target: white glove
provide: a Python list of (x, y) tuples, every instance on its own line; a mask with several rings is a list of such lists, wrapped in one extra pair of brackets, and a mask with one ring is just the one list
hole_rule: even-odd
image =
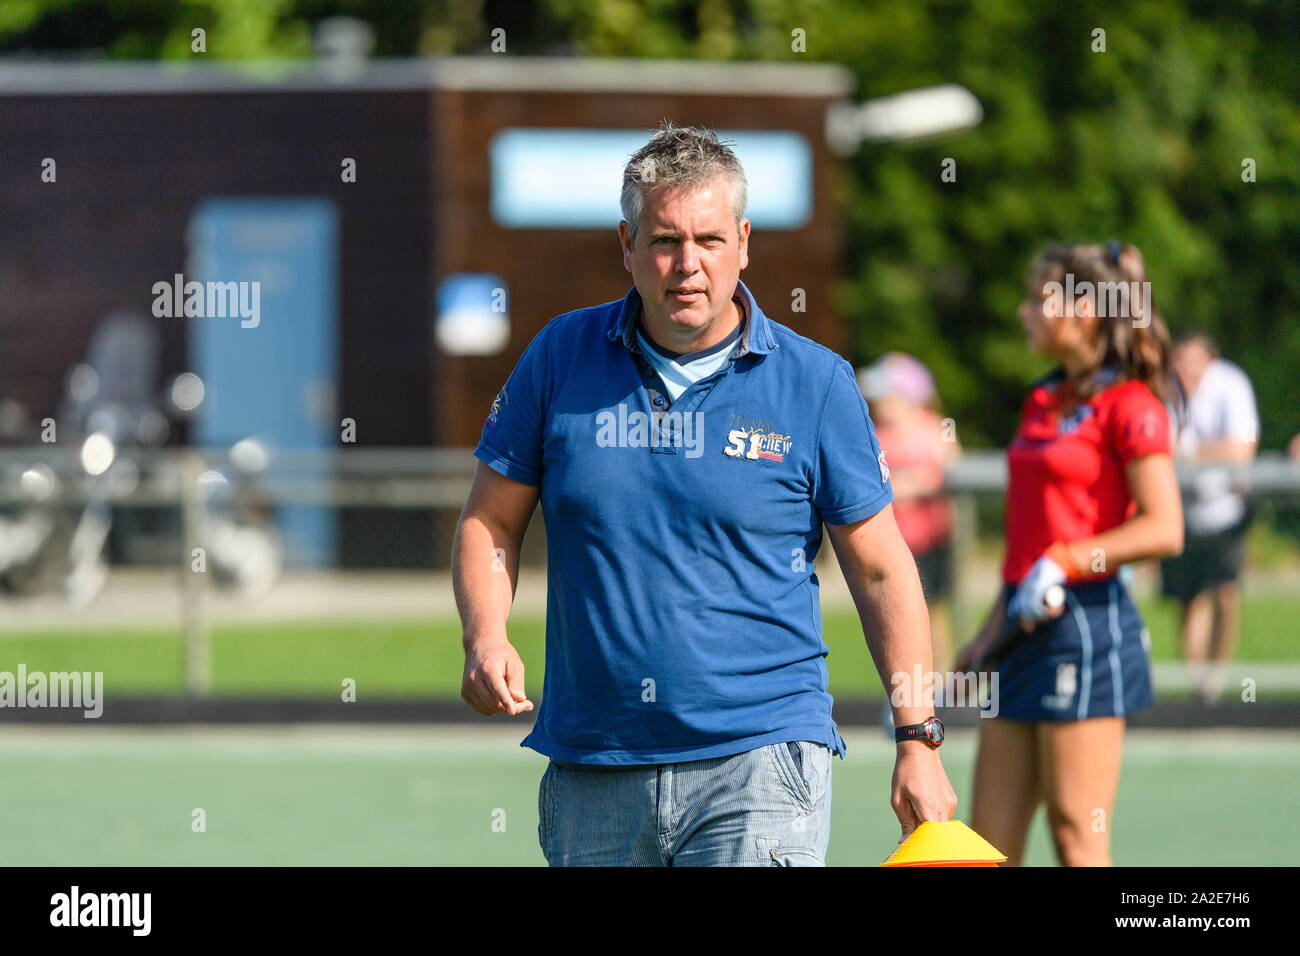
[(1008, 619), (1019, 619), (1027, 623), (1035, 623), (1049, 619), (1060, 602), (1049, 601), (1049, 591), (1056, 587), (1063, 587), (1067, 581), (1067, 573), (1053, 560), (1044, 554), (1033, 565), (1021, 580), (1007, 608)]

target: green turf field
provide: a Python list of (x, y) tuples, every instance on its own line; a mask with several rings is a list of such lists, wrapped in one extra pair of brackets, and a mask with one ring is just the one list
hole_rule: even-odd
[[(527, 724), (491, 726), (391, 727), (303, 727), (142, 730), (0, 727), (0, 854), (7, 865), (425, 865), (541, 865), (535, 803), (545, 758), (517, 746)], [(1125, 765), (1113, 821), (1115, 863), (1122, 865), (1292, 865), (1300, 852), (1300, 832), (1291, 824), (1300, 812), (1295, 769), (1300, 763), (1300, 732), (1249, 735), (1225, 732), (1133, 731), (1126, 744)], [(887, 798), (894, 746), (875, 733), (846, 732), (850, 755), (833, 769), (833, 830), (828, 862), (833, 865), (876, 865), (890, 852), (898, 836)], [(960, 800), (968, 795), (974, 732), (955, 728), (942, 754)], [(1038, 866), (1053, 863), (1040, 810), (1027, 861)], [(205, 812), (206, 832), (192, 831), (194, 809)]]
[[(280, 694), (337, 696), (344, 678), (355, 679), (358, 694), (458, 697), (463, 661), (459, 624), (453, 620), (414, 621), (324, 621), (254, 624), (214, 628), (212, 635), (213, 692), (219, 694)], [(106, 688), (116, 693), (146, 692), (155, 693), (180, 692), (183, 685), (182, 642), (175, 630), (85, 632), (0, 634), (0, 670), (14, 671), (20, 661), (31, 671), (103, 671)], [(1237, 659), (1243, 661), (1300, 661), (1297, 623), (1300, 619), (1300, 595), (1253, 596), (1244, 603), (1242, 636)], [(851, 611), (839, 610), (824, 614), (824, 633), (829, 648), (830, 693), (843, 700), (883, 694), (866, 649), (858, 619)], [(528, 693), (537, 701), (542, 686), (545, 624), (541, 617), (514, 616), (510, 623), (510, 636), (526, 664)], [(1154, 659), (1171, 661), (1176, 655), (1176, 620), (1173, 605), (1158, 601), (1142, 608), (1152, 634)]]

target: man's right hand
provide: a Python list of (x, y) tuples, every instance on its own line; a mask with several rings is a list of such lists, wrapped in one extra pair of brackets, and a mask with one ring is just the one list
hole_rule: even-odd
[(462, 698), (478, 713), (489, 716), (501, 713), (512, 715), (531, 711), (534, 705), (527, 699), (524, 689), (524, 666), (518, 654), (505, 637), (497, 639), (480, 639), (466, 649), (466, 660), (462, 684)]

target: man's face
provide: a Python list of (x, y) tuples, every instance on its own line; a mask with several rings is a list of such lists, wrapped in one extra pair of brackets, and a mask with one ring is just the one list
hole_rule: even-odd
[(1193, 339), (1175, 347), (1171, 356), (1171, 365), (1189, 395), (1198, 389), (1205, 372), (1213, 358), (1213, 353), (1201, 339)]
[(694, 190), (661, 187), (647, 190), (635, 243), (625, 221), (618, 225), (626, 269), (631, 272), (643, 303), (645, 323), (654, 337), (666, 340), (660, 344), (708, 347), (711, 331), (718, 341), (722, 338), (714, 323), (729, 310), (740, 272), (748, 266), (747, 243), (750, 230), (749, 219), (741, 219), (739, 233), (733, 216), (726, 179), (720, 177)]

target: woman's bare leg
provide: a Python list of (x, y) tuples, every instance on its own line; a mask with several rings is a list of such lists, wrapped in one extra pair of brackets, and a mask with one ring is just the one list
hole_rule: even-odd
[(1100, 717), (1070, 722), (1038, 724), (1040, 767), (1048, 809), (1048, 820), (1059, 863), (1066, 866), (1111, 866), (1110, 835), (1113, 805), (1119, 779), (1125, 722), (1123, 717)]
[(1029, 827), (1038, 805), (1042, 798), (1039, 784), (1037, 742), (1034, 723), (995, 718), (980, 720), (980, 739), (976, 765), (971, 820), (972, 828), (1008, 857), (1005, 865), (1021, 865)]

